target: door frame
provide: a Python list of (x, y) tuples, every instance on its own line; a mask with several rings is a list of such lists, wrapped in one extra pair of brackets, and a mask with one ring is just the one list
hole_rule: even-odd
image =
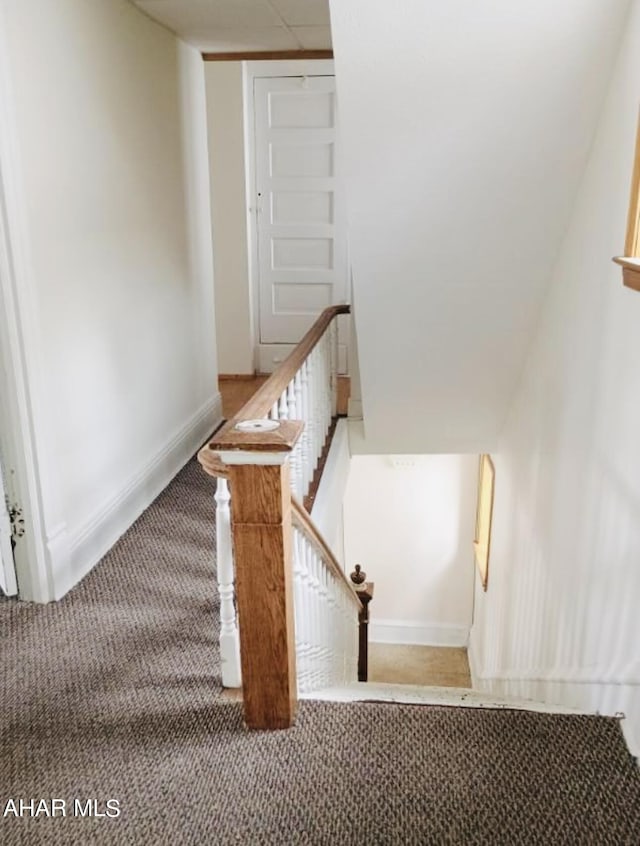
[(253, 349), (253, 366), (255, 371), (258, 366), (258, 346), (260, 342), (258, 235), (257, 231), (256, 184), (255, 113), (254, 80), (258, 78), (313, 76), (330, 76), (335, 75), (334, 59), (307, 60), (247, 61), (243, 62), (244, 155), (245, 159), (246, 222), (249, 278), (251, 337)]
[(24, 536), (16, 542), (14, 558), (19, 598), (45, 603), (53, 598), (50, 580), (50, 567), (44, 540), (46, 536), (42, 503), (42, 467), (35, 423), (35, 410), (38, 406), (39, 338), (35, 317), (32, 277), (29, 267), (25, 201), (21, 188), (19, 147), (15, 124), (9, 62), (8, 39), (3, 9), (0, 5), (0, 397), (0, 442), (5, 464), (4, 484), (7, 496), (21, 508), (24, 522)]

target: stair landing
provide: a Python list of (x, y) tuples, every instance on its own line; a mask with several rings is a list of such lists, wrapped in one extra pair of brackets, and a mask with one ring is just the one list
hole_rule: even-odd
[(472, 708), (523, 710), (542, 713), (579, 714), (585, 712), (577, 709), (524, 699), (505, 697), (498, 697), (467, 688), (441, 687), (382, 683), (354, 683), (348, 685), (326, 688), (300, 695), (301, 699), (341, 702), (383, 702), (403, 704), (454, 706)]

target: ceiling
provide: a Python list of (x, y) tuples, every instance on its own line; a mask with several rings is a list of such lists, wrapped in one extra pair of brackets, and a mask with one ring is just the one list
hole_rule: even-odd
[(331, 49), (331, 39), (328, 0), (133, 0), (136, 6), (149, 16), (170, 29), (187, 42), (205, 52), (269, 51), (312, 49)]

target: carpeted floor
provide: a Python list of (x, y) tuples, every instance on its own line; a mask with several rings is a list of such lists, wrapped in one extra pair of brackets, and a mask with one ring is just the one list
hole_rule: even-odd
[[(216, 637), (217, 602), (212, 560), (213, 484), (193, 461), (82, 584), (56, 605), (32, 606), (7, 600), (0, 602), (0, 636), (4, 684), (0, 697), (2, 745), (0, 764), (0, 815), (9, 800), (65, 799), (66, 817), (0, 817), (0, 844), (15, 844), (307, 844), (609, 844), (640, 844), (640, 774), (625, 748), (617, 721), (601, 718), (393, 705), (302, 703), (296, 727), (288, 732), (249, 733), (242, 726), (241, 705), (221, 699)], [(91, 800), (103, 814), (108, 800), (117, 800), (118, 817), (87, 818), (74, 815), (74, 800)]]

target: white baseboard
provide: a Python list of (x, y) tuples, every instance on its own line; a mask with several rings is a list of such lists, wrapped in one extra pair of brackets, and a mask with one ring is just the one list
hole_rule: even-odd
[(348, 418), (355, 419), (363, 420), (363, 404), (361, 399), (355, 399), (349, 398), (348, 405)]
[(467, 652), (473, 689), (488, 695), (514, 697), (576, 708), (585, 713), (594, 713), (615, 716), (625, 715), (621, 720), (621, 728), (630, 753), (636, 758), (640, 758), (640, 687), (634, 678), (621, 678), (615, 679), (594, 677), (592, 670), (584, 671), (579, 668), (565, 668), (560, 670), (547, 668), (536, 668), (528, 670), (484, 671), (475, 644), (474, 632), (472, 629)]
[(469, 630), (468, 626), (461, 625), (387, 619), (372, 619), (369, 625), (369, 640), (376, 643), (463, 647), (468, 644)]
[(126, 481), (117, 493), (96, 510), (87, 521), (72, 532), (67, 531), (64, 545), (58, 537), (57, 544), (62, 553), (58, 556), (52, 556), (52, 599), (60, 599), (89, 572), (162, 491), (189, 460), (222, 420), (222, 404), (220, 394), (216, 395), (204, 405), (171, 437), (157, 454)]
[(467, 648), (467, 657), (470, 671), (471, 685), (474, 689), (479, 688), (480, 673), (478, 660), (476, 652), (474, 633), (474, 630), (472, 626), (469, 636)]
[(621, 729), (626, 743), (630, 753), (636, 760), (636, 765), (640, 766), (640, 727), (632, 722), (629, 718), (626, 717), (621, 720)]

